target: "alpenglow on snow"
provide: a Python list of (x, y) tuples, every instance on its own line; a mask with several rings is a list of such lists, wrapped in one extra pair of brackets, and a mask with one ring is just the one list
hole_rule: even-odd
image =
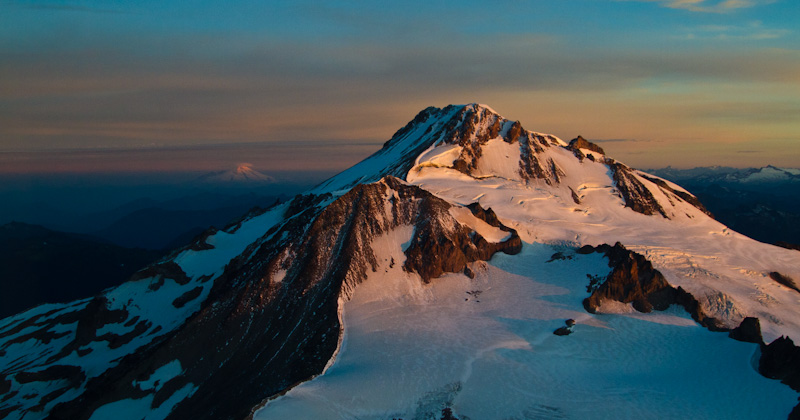
[(604, 418), (785, 418), (794, 412), (800, 385), (798, 349), (790, 339), (800, 337), (799, 292), (800, 253), (754, 241), (719, 224), (690, 192), (667, 180), (627, 167), (581, 136), (567, 143), (554, 136), (530, 131), (480, 104), (425, 108), (371, 156), (291, 201), (252, 211), (219, 231), (212, 230), (133, 276), (129, 282), (92, 297), (65, 304), (42, 305), (0, 321), (0, 417), (11, 419), (244, 419), (431, 419), (446, 415), (461, 419)]

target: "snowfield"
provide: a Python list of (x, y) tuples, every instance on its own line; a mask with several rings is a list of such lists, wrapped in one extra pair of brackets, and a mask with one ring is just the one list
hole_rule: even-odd
[[(615, 186), (604, 164), (587, 160), (580, 162), (564, 149), (546, 150), (564, 171), (560, 185), (551, 186), (537, 180), (528, 183), (504, 178), (474, 178), (466, 176), (452, 176), (453, 169), (426, 166), (423, 159), (409, 172), (407, 180), (451, 202), (467, 204), (477, 201), (484, 208), (492, 208), (503, 223), (517, 230), (524, 241), (531, 243), (568, 244), (574, 246), (622, 243), (628, 248), (645, 255), (674, 287), (680, 286), (697, 297), (709, 296), (715, 300), (723, 290), (725, 303), (710, 305), (711, 313), (723, 320), (732, 328), (737, 326), (746, 315), (760, 318), (765, 341), (770, 342), (782, 335), (800, 338), (800, 317), (796, 316), (800, 294), (770, 279), (767, 273), (778, 272), (800, 280), (800, 253), (759, 242), (737, 233), (709, 217), (690, 204), (673, 200), (674, 205), (666, 210), (672, 219), (654, 215), (643, 215), (624, 207), (624, 200), (613, 193)], [(645, 180), (660, 201), (669, 202), (663, 192)], [(581, 204), (574, 203), (569, 188), (577, 193)], [(675, 184), (671, 184), (675, 190), (683, 190)]]
[[(344, 304), (344, 342), (332, 366), (322, 375), (293, 389), (256, 412), (256, 419), (308, 418), (419, 419), (437, 417), (443, 407), (452, 407), (459, 418), (483, 419), (576, 418), (785, 418), (796, 403), (796, 393), (777, 381), (766, 379), (757, 372), (759, 346), (732, 340), (724, 333), (712, 333), (695, 323), (682, 308), (674, 307), (662, 313), (640, 314), (627, 305), (607, 301), (600, 309), (603, 315), (588, 315), (581, 303), (587, 293), (587, 275), (606, 277), (610, 269), (602, 256), (569, 254), (569, 260), (548, 261), (553, 253), (588, 245), (621, 243), (648, 258), (673, 286), (684, 288), (699, 300), (705, 311), (733, 329), (747, 316), (759, 317), (766, 343), (783, 335), (800, 338), (799, 294), (767, 277), (773, 270), (800, 280), (800, 253), (760, 243), (728, 229), (676, 194), (689, 192), (675, 184), (639, 171), (630, 172), (663, 207), (664, 216), (640, 214), (627, 207), (602, 153), (581, 148), (582, 160), (559, 139), (534, 132), (528, 136), (545, 136), (551, 145), (536, 153), (539, 161), (552, 161), (557, 182), (521, 177), (522, 147), (503, 140), (511, 124), (504, 122), (498, 136), (482, 143), (479, 161), (470, 174), (454, 169), (455, 160), (464, 155), (462, 146), (435, 139), (418, 155), (404, 179), (452, 203), (466, 205), (475, 202), (495, 212), (502, 223), (515, 229), (526, 243), (522, 255), (496, 255), (488, 265), (477, 264), (475, 280), (460, 274), (447, 275), (426, 285), (400, 268), (384, 266), (356, 290), (352, 300)], [(367, 176), (379, 166), (376, 155), (320, 186), (318, 191), (342, 194), (337, 188)], [(402, 231), (379, 247), (390, 254), (383, 261), (402, 261)], [(568, 319), (576, 319), (574, 334), (564, 337), (552, 335)], [(435, 132), (436, 123), (422, 122), (412, 133)], [(455, 210), (454, 216), (478, 231), (480, 227)], [(478, 120), (476, 133), (485, 132), (491, 120)], [(675, 192), (659, 187), (659, 181)]]
[[(400, 231), (376, 242), (395, 244), (394, 249), (380, 259), (382, 265), (344, 305), (345, 342), (333, 365), (322, 376), (300, 385), (256, 412), (254, 419), (435, 419), (448, 406), (462, 419), (605, 419), (634, 418), (653, 419), (682, 418), (717, 419), (785, 418), (794, 406), (796, 393), (778, 382), (761, 377), (751, 364), (759, 346), (732, 340), (724, 333), (712, 333), (697, 324), (679, 307), (663, 312), (592, 315), (585, 312), (581, 303), (586, 296), (587, 275), (606, 275), (610, 269), (601, 254), (579, 255), (562, 248), (539, 244), (526, 244), (521, 255), (496, 255), (489, 264), (476, 264), (476, 279), (453, 273), (424, 286), (415, 274), (404, 273), (398, 264), (389, 269), (387, 260), (404, 258), (400, 245), (411, 233)], [(562, 337), (552, 333), (568, 319), (577, 320), (573, 334)], [(548, 261), (559, 250), (569, 259)]]

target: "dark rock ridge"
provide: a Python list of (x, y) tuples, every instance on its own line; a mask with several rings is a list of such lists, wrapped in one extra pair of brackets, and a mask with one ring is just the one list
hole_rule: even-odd
[(733, 329), (729, 333), (729, 337), (739, 341), (754, 343), (759, 344), (763, 344), (763, 340), (761, 330), (759, 318), (751, 317), (745, 317), (742, 321), (739, 326)]
[(580, 135), (569, 142), (569, 146), (568, 147), (574, 151), (578, 151), (580, 149), (584, 149), (593, 151), (600, 154), (605, 155), (604, 150), (599, 146), (585, 139)]
[(642, 180), (652, 183), (660, 189), (671, 205), (675, 206), (677, 202), (685, 202), (695, 207), (710, 217), (714, 217), (696, 197), (684, 191), (676, 190), (663, 180), (640, 173), (636, 173), (629, 167), (606, 157), (605, 163), (610, 168), (614, 182), (626, 206), (637, 212), (647, 215), (659, 214), (665, 218), (670, 219), (660, 202), (647, 187), (643, 184)]
[[(760, 348), (761, 352), (758, 368), (759, 373), (768, 378), (779, 380), (790, 387), (795, 391), (800, 392), (800, 348), (788, 337), (781, 336), (768, 345), (761, 342)], [(800, 419), (800, 403), (797, 404), (789, 414), (788, 419), (793, 420)]]
[(789, 249), (796, 250), (800, 251), (800, 245), (794, 244), (788, 242), (782, 241), (778, 241), (774, 244), (776, 245), (786, 249)]
[(624, 303), (632, 303), (636, 310), (642, 312), (650, 312), (654, 309), (659, 310), (664, 310), (676, 300), (676, 292), (667, 282), (661, 273), (653, 268), (651, 263), (641, 255), (627, 250), (618, 242), (612, 247), (606, 244), (594, 248), (587, 246), (580, 248), (579, 253), (601, 252), (605, 254), (608, 259), (612, 271), (602, 283), (593, 292), (590, 297), (584, 300), (584, 306), (588, 312), (595, 313), (604, 300), (618, 301)]
[(777, 272), (770, 272), (769, 275), (770, 278), (780, 284), (796, 291), (800, 293), (800, 290), (793, 279), (790, 277)]
[(674, 204), (674, 200), (687, 202), (701, 211), (713, 219), (714, 215), (709, 211), (706, 208), (697, 197), (684, 191), (676, 190), (670, 186), (668, 183), (661, 179), (645, 175), (642, 175), (643, 178), (657, 185), (672, 204)]
[(583, 303), (586, 310), (591, 313), (596, 313), (603, 301), (610, 300), (626, 303), (631, 303), (636, 310), (642, 312), (650, 312), (654, 310), (664, 310), (673, 304), (677, 304), (685, 308), (696, 322), (713, 331), (724, 331), (728, 330), (721, 321), (706, 314), (697, 299), (680, 287), (675, 288), (668, 283), (660, 272), (652, 267), (652, 263), (640, 254), (628, 250), (618, 242), (613, 246), (604, 244), (594, 247), (587, 245), (580, 248), (578, 252), (584, 254), (599, 252), (605, 254), (608, 259), (612, 272), (606, 278)]
[[(331, 197), (300, 196), (288, 206), (284, 222), (264, 237), (285, 238), (258, 242), (230, 263), (220, 277), (214, 280), (210, 293), (198, 312), (191, 316), (182, 327), (124, 357), (119, 364), (87, 382), (81, 395), (74, 400), (55, 406), (49, 416), (55, 419), (86, 419), (100, 406), (127, 398), (152, 398), (152, 408), (158, 407), (180, 390), (194, 389), (176, 405), (168, 418), (244, 419), (265, 397), (278, 394), (297, 384), (321, 373), (338, 346), (341, 327), (338, 316), (338, 299), (349, 295), (380, 264), (370, 245), (373, 239), (403, 225), (415, 226), (403, 269), (418, 273), (425, 282), (445, 272), (462, 272), (469, 262), (489, 258), (496, 252), (517, 253), (522, 243), (514, 230), (502, 225), (492, 211), (475, 204), (468, 206), (475, 216), (509, 233), (508, 238), (499, 243), (491, 243), (450, 215), (450, 204), (417, 187), (408, 185), (390, 176), (378, 183), (359, 185), (333, 202)], [(150, 376), (154, 370), (176, 359), (184, 372), (164, 383), (158, 390), (145, 390), (135, 385)], [(168, 263), (153, 267), (149, 271), (180, 277)], [(95, 330), (93, 325), (86, 332), (90, 339)]]
[[(796, 391), (800, 392), (800, 347), (797, 347), (791, 339), (787, 337), (782, 336), (767, 345), (762, 343), (761, 348), (762, 354), (759, 361), (759, 372), (768, 378), (777, 379), (786, 384)], [(796, 407), (793, 413), (799, 409)]]
[(447, 272), (464, 272), (469, 263), (480, 260), (489, 260), (494, 253), (501, 252), (513, 255), (519, 253), (522, 248), (522, 242), (516, 231), (501, 224), (492, 210), (483, 210), (476, 202), (468, 206), (475, 216), (510, 234), (503, 242), (491, 243), (467, 226), (458, 224), (449, 213), (450, 204), (440, 199), (429, 199), (424, 202), (423, 217), (417, 218), (413, 237), (405, 253), (407, 257), (404, 267), (407, 271), (419, 273), (425, 283)]
[(630, 168), (623, 164), (612, 160), (608, 160), (607, 165), (611, 170), (613, 179), (617, 189), (625, 202), (625, 206), (639, 213), (649, 215), (659, 214), (665, 218), (669, 218), (660, 204), (649, 189), (643, 185)]

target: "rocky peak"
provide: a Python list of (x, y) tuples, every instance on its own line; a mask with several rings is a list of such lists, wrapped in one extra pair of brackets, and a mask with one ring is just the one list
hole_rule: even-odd
[(538, 155), (553, 146), (566, 146), (563, 142), (554, 136), (532, 132), (524, 129), (520, 123), (506, 119), (485, 105), (470, 104), (466, 105), (450, 105), (444, 108), (428, 107), (420, 112), (386, 142), (381, 149), (367, 159), (317, 186), (312, 192), (319, 193), (347, 190), (359, 184), (376, 182), (386, 175), (404, 179), (416, 163), (418, 157), (433, 146), (455, 145), (460, 147), (459, 154), (449, 167), (471, 176), (475, 175), (483, 154), (483, 148), (488, 142), (498, 139), (509, 144), (518, 144), (519, 149), (518, 176), (524, 180), (543, 179), (549, 184), (558, 183), (563, 172), (551, 158)]
[(511, 121), (501, 116), (487, 106), (476, 104), (461, 106), (443, 127), (441, 134), (434, 144), (453, 144), (462, 147), (459, 156), (453, 161), (452, 168), (472, 177), (477, 170), (484, 153), (483, 149), (488, 142), (499, 138), (510, 144), (518, 144), (520, 156), (518, 174), (523, 180), (542, 179), (548, 184), (554, 184), (559, 182), (564, 173), (551, 158), (540, 156), (548, 147), (563, 146), (556, 137), (528, 131), (524, 129), (519, 121)]
[(568, 147), (573, 150), (585, 149), (605, 155), (604, 150), (599, 146), (585, 139), (580, 135), (574, 139), (570, 141)]

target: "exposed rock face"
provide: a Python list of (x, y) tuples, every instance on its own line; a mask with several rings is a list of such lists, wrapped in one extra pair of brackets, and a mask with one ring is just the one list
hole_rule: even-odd
[(612, 246), (605, 244), (596, 247), (586, 246), (579, 249), (578, 253), (587, 254), (593, 252), (602, 252), (608, 257), (612, 271), (607, 277), (592, 293), (583, 303), (586, 310), (591, 313), (595, 313), (605, 299), (626, 303), (631, 303), (636, 310), (642, 312), (649, 312), (653, 310), (664, 310), (672, 304), (682, 305), (698, 323), (713, 331), (724, 331), (728, 330), (721, 321), (707, 315), (697, 300), (689, 293), (680, 287), (675, 288), (669, 284), (661, 273), (653, 268), (651, 263), (641, 255), (625, 249), (619, 242)]
[[(152, 398), (151, 408), (157, 408), (178, 393), (190, 390), (175, 406), (168, 418), (243, 418), (268, 395), (275, 395), (322, 372), (338, 346), (341, 327), (338, 316), (339, 297), (346, 297), (379, 265), (370, 245), (373, 239), (403, 225), (415, 226), (404, 269), (418, 273), (426, 283), (445, 272), (463, 272), (469, 262), (490, 258), (496, 252), (517, 253), (522, 245), (516, 231), (502, 225), (492, 211), (474, 204), (469, 207), (473, 215), (510, 234), (501, 243), (492, 243), (450, 215), (450, 204), (417, 187), (408, 185), (390, 176), (377, 183), (360, 185), (328, 204), (330, 197), (301, 196), (288, 206), (285, 223), (268, 234), (285, 240), (259, 242), (229, 264), (213, 285), (199, 312), (190, 317), (181, 328), (124, 357), (119, 364), (85, 383), (85, 389), (76, 399), (53, 407), (49, 417), (56, 419), (86, 419), (100, 406), (127, 398)], [(178, 361), (183, 373), (170, 379), (158, 389), (143, 389), (135, 384), (147, 379), (157, 368)], [(168, 275), (183, 279), (172, 264), (164, 263), (149, 269), (148, 275)], [(191, 289), (171, 304), (177, 307), (197, 297), (199, 291)], [(89, 341), (106, 320), (80, 329)], [(103, 301), (88, 304), (93, 312), (103, 311)]]
[(777, 272), (770, 272), (769, 277), (780, 284), (790, 288), (800, 293), (800, 290), (792, 278)]
[(659, 214), (665, 218), (669, 218), (658, 201), (648, 189), (638, 180), (629, 167), (618, 162), (609, 161), (607, 164), (611, 170), (615, 184), (625, 202), (625, 206), (637, 212), (647, 215)]
[(450, 204), (431, 195), (422, 202), (423, 210), (415, 223), (414, 237), (405, 253), (407, 257), (404, 267), (407, 271), (417, 272), (426, 283), (446, 272), (460, 272), (468, 268), (466, 264), (479, 260), (488, 260), (496, 252), (502, 252), (513, 255), (519, 253), (522, 248), (522, 242), (516, 231), (501, 224), (491, 209), (485, 211), (476, 203), (470, 205), (473, 215), (500, 229), (510, 233), (508, 239), (499, 243), (489, 243), (479, 234), (468, 227), (457, 223), (448, 212)]
[(569, 142), (569, 148), (573, 150), (586, 149), (600, 154), (605, 155), (604, 150), (599, 146), (594, 143), (590, 142), (579, 135), (579, 136)]
[(800, 251), (800, 245), (787, 242), (783, 241), (778, 241), (774, 244), (776, 245), (787, 249), (791, 249)]
[(800, 392), (800, 347), (797, 347), (790, 338), (781, 336), (768, 345), (761, 346), (762, 355), (759, 362), (759, 372), (768, 378), (777, 379), (786, 384), (796, 391)]
[(683, 191), (677, 190), (671, 187), (668, 183), (661, 179), (644, 175), (642, 175), (643, 178), (657, 185), (670, 201), (674, 199), (679, 201), (683, 201), (688, 203), (700, 210), (711, 218), (714, 218), (713, 214), (705, 208), (705, 206), (695, 196)]
[(490, 140), (500, 136), (508, 143), (518, 143), (520, 148), (519, 174), (524, 180), (533, 179), (542, 179), (548, 184), (554, 184), (559, 182), (564, 173), (551, 158), (542, 159), (538, 154), (555, 143), (555, 138), (526, 131), (518, 121), (513, 123), (501, 117), (489, 109), (478, 106), (466, 106), (455, 117), (451, 128), (443, 143), (452, 144), (457, 144), (462, 147), (460, 156), (453, 162), (453, 168), (468, 175), (472, 175), (477, 167), (482, 154), (481, 146)]
[[(767, 345), (762, 343), (760, 347), (761, 353), (758, 368), (759, 373), (768, 378), (779, 380), (790, 387), (794, 390), (800, 392), (800, 347), (796, 346), (790, 338), (782, 336)], [(790, 420), (800, 419), (800, 403), (794, 407), (788, 418)]]
[(573, 333), (572, 329), (575, 324), (575, 320), (571, 319), (569, 319), (565, 321), (565, 325), (560, 327), (553, 332), (554, 335), (560, 336), (564, 336), (569, 335)]
[(729, 332), (729, 337), (739, 341), (754, 343), (759, 344), (763, 344), (763, 340), (761, 332), (760, 322), (758, 318), (750, 317), (745, 317), (740, 325)]
[[(634, 308), (641, 312), (650, 312), (654, 309), (663, 310), (676, 301), (676, 291), (667, 282), (661, 273), (653, 268), (651, 263), (641, 255), (627, 250), (619, 242), (612, 247), (604, 244), (592, 249), (595, 252), (602, 252), (609, 258), (609, 265), (613, 270), (599, 287), (584, 302), (584, 307), (591, 313), (595, 313), (604, 300), (611, 300), (627, 303), (632, 303)], [(586, 253), (590, 248), (583, 247), (579, 252)]]

